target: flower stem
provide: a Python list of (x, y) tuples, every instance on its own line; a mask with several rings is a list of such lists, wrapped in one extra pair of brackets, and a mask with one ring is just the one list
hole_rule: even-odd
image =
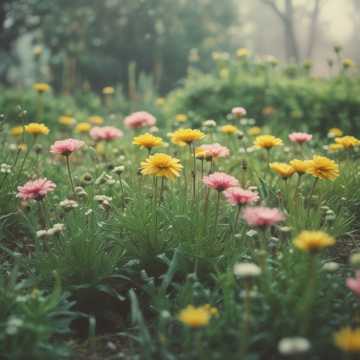
[(72, 176), (71, 172), (69, 156), (66, 156), (66, 162), (67, 170), (71, 186), (74, 196), (76, 195), (75, 189)]

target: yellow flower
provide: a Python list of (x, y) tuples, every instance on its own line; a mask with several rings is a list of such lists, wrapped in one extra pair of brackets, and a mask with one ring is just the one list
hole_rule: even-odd
[(90, 131), (91, 127), (92, 126), (88, 123), (86, 122), (82, 122), (76, 125), (78, 126), (75, 127), (75, 131), (79, 133), (88, 133)]
[(75, 124), (75, 119), (71, 116), (63, 115), (65, 116), (60, 116), (58, 120), (59, 124), (67, 126), (71, 126)]
[(307, 171), (309, 164), (307, 160), (303, 160), (293, 159), (295, 160), (291, 160), (289, 163), (294, 169), (297, 173), (297, 174), (301, 175), (307, 172)]
[(187, 307), (180, 312), (178, 317), (181, 322), (186, 325), (193, 328), (198, 328), (203, 327), (208, 325), (211, 317), (208, 310), (204, 309), (203, 307), (199, 307), (197, 308), (191, 305), (188, 305)]
[(220, 128), (220, 132), (224, 133), (228, 135), (230, 135), (234, 134), (238, 132), (238, 128), (236, 126), (229, 124), (227, 125), (225, 125)]
[(335, 161), (332, 160), (326, 157), (315, 155), (312, 160), (308, 160), (308, 167), (307, 172), (313, 176), (321, 179), (334, 180), (340, 175), (339, 168)]
[(236, 56), (239, 58), (243, 58), (247, 57), (251, 55), (251, 51), (249, 49), (245, 48), (239, 48), (236, 52)]
[(247, 132), (248, 132), (248, 134), (252, 136), (256, 136), (260, 134), (262, 130), (261, 129), (260, 127), (252, 127), (250, 128), (249, 128)]
[(330, 128), (328, 132), (328, 137), (334, 138), (335, 137), (339, 137), (343, 135), (343, 133), (341, 129), (337, 128)]
[(135, 145), (141, 146), (139, 147), (141, 148), (151, 149), (154, 147), (158, 147), (163, 145), (163, 140), (159, 137), (157, 137), (149, 133), (144, 133), (146, 134), (140, 135), (134, 138), (132, 143)]
[(96, 126), (103, 124), (104, 120), (103, 117), (95, 115), (94, 116), (90, 116), (88, 119), (88, 122), (93, 125), (98, 125)]
[(293, 243), (299, 249), (306, 252), (315, 252), (324, 248), (331, 246), (335, 244), (335, 239), (326, 233), (322, 231), (302, 231), (295, 239)]
[(107, 86), (102, 89), (102, 93), (105, 95), (110, 95), (114, 94), (115, 91), (113, 87), (109, 86)]
[(33, 89), (37, 91), (39, 93), (44, 93), (49, 91), (50, 90), (50, 86), (48, 84), (44, 83), (36, 83), (34, 84), (33, 85)]
[(155, 104), (160, 107), (164, 105), (165, 105), (165, 98), (163, 97), (159, 97), (158, 99), (157, 97)]
[(284, 179), (286, 179), (290, 177), (295, 173), (295, 169), (290, 165), (285, 163), (273, 162), (275, 163), (270, 163), (269, 165), (271, 169)]
[(31, 134), (35, 136), (40, 135), (47, 135), (49, 132), (49, 128), (43, 124), (41, 123), (37, 123), (33, 122), (26, 125), (25, 126), (25, 132)]
[(328, 150), (331, 152), (337, 152), (343, 150), (344, 150), (344, 146), (341, 144), (333, 143), (328, 146)]
[(178, 114), (175, 116), (175, 120), (178, 122), (186, 122), (188, 120), (188, 116), (185, 114)]
[(180, 172), (183, 167), (178, 159), (172, 157), (166, 154), (162, 153), (156, 153), (156, 154), (149, 156), (146, 160), (141, 163), (141, 171), (142, 175), (148, 175), (166, 177), (172, 179), (179, 176)]
[(206, 150), (200, 146), (195, 149), (195, 157), (201, 160), (202, 160), (206, 159), (207, 155), (206, 157), (207, 153), (206, 155)]
[(209, 313), (210, 317), (214, 317), (215, 315), (215, 317), (219, 316), (219, 310), (215, 307), (214, 307), (209, 304), (206, 304), (201, 307), (202, 308)]
[(345, 136), (343, 137), (339, 137), (335, 139), (336, 144), (338, 144), (342, 145), (344, 149), (351, 149), (355, 147), (360, 145), (360, 140), (356, 138), (353, 136)]
[(17, 149), (22, 152), (26, 152), (28, 148), (27, 144), (23, 143), (22, 143), (18, 145)]
[(24, 130), (24, 127), (22, 126), (18, 126), (14, 127), (10, 129), (10, 133), (13, 137), (17, 137), (23, 134)]
[(196, 141), (198, 141), (204, 138), (205, 134), (199, 130), (196, 130), (188, 128), (186, 129), (181, 129), (177, 130), (171, 134), (171, 141), (175, 144), (182, 146), (187, 145), (185, 144), (189, 145)]
[(347, 58), (348, 59), (344, 59), (342, 62), (343, 67), (346, 69), (350, 68), (354, 66), (354, 63), (352, 59)]
[(282, 140), (271, 135), (259, 135), (255, 140), (254, 145), (258, 148), (263, 148), (268, 150), (274, 147), (283, 145), (283, 144)]
[(335, 343), (337, 347), (346, 352), (360, 352), (360, 328), (353, 329), (349, 327), (346, 327), (335, 333)]

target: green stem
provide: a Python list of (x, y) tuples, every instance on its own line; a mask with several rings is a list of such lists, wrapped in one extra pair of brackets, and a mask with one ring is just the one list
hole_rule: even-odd
[(74, 185), (71, 171), (70, 164), (69, 156), (68, 155), (64, 157), (66, 157), (66, 163), (68, 175), (70, 182), (71, 186), (74, 196), (76, 195), (75, 189)]

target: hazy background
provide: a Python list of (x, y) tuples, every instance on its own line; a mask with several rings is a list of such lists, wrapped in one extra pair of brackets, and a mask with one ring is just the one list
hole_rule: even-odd
[(186, 75), (190, 57), (193, 65), (205, 71), (212, 65), (212, 53), (216, 51), (235, 52), (239, 48), (248, 48), (254, 56), (272, 55), (285, 62), (303, 62), (309, 58), (314, 64), (313, 73), (322, 76), (329, 74), (327, 60), (334, 57), (333, 46), (339, 44), (344, 48), (340, 56), (352, 58), (355, 63), (360, 63), (360, 0), (70, 0), (0, 0), (0, 80), (1, 84), (26, 85), (36, 81), (49, 81), (56, 90), (70, 92), (75, 88), (84, 87), (97, 90), (106, 85), (121, 85), (126, 88), (131, 77), (138, 77), (140, 73), (147, 74), (162, 94), (171, 89)]

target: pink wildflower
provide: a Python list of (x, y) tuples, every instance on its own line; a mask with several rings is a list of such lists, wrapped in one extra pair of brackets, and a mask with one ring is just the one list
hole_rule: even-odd
[(355, 278), (348, 278), (346, 279), (346, 283), (347, 287), (353, 291), (356, 295), (360, 297), (360, 271), (357, 271), (356, 274)]
[(285, 218), (284, 214), (279, 210), (275, 208), (259, 207), (246, 207), (243, 212), (243, 217), (248, 225), (256, 227), (256, 226), (261, 227), (271, 226), (279, 222), (284, 220)]
[(207, 158), (216, 159), (216, 158), (225, 157), (229, 156), (230, 152), (228, 148), (217, 143), (213, 144), (211, 144), (201, 145), (201, 150), (202, 148), (205, 152)]
[(235, 206), (239, 206), (256, 202), (259, 198), (258, 193), (243, 189), (239, 187), (228, 188), (224, 193), (224, 195), (229, 203)]
[(127, 128), (134, 129), (146, 127), (146, 126), (151, 127), (155, 125), (156, 123), (156, 118), (152, 115), (150, 113), (143, 111), (139, 111), (141, 112), (135, 112), (128, 116), (124, 119), (124, 123)]
[(304, 143), (309, 141), (312, 139), (312, 135), (307, 133), (298, 132), (294, 132), (290, 134), (289, 135), (288, 137), (290, 141), (300, 144), (304, 144)]
[(208, 186), (210, 188), (212, 188), (220, 192), (225, 190), (231, 187), (235, 187), (239, 185), (239, 183), (237, 179), (225, 173), (221, 172), (216, 172), (208, 176), (204, 176), (203, 179), (204, 184)]
[(123, 136), (123, 132), (115, 127), (109, 126), (106, 126), (102, 127), (93, 127), (90, 131), (90, 135), (94, 140), (99, 141), (101, 140), (108, 141), (114, 140), (119, 138)]
[(46, 178), (41, 178), (31, 181), (29, 181), (22, 186), (18, 186), (18, 192), (16, 196), (22, 199), (23, 200), (31, 200), (29, 199), (39, 200), (43, 199), (47, 194), (48, 192), (52, 192), (56, 187), (56, 184)]
[(245, 116), (246, 116), (247, 112), (245, 108), (241, 107), (234, 107), (232, 110), (232, 115), (237, 118), (241, 118)]
[(82, 141), (70, 138), (69, 139), (56, 141), (55, 142), (51, 147), (50, 150), (51, 153), (60, 154), (65, 156), (69, 156), (72, 153), (80, 149), (85, 143)]

